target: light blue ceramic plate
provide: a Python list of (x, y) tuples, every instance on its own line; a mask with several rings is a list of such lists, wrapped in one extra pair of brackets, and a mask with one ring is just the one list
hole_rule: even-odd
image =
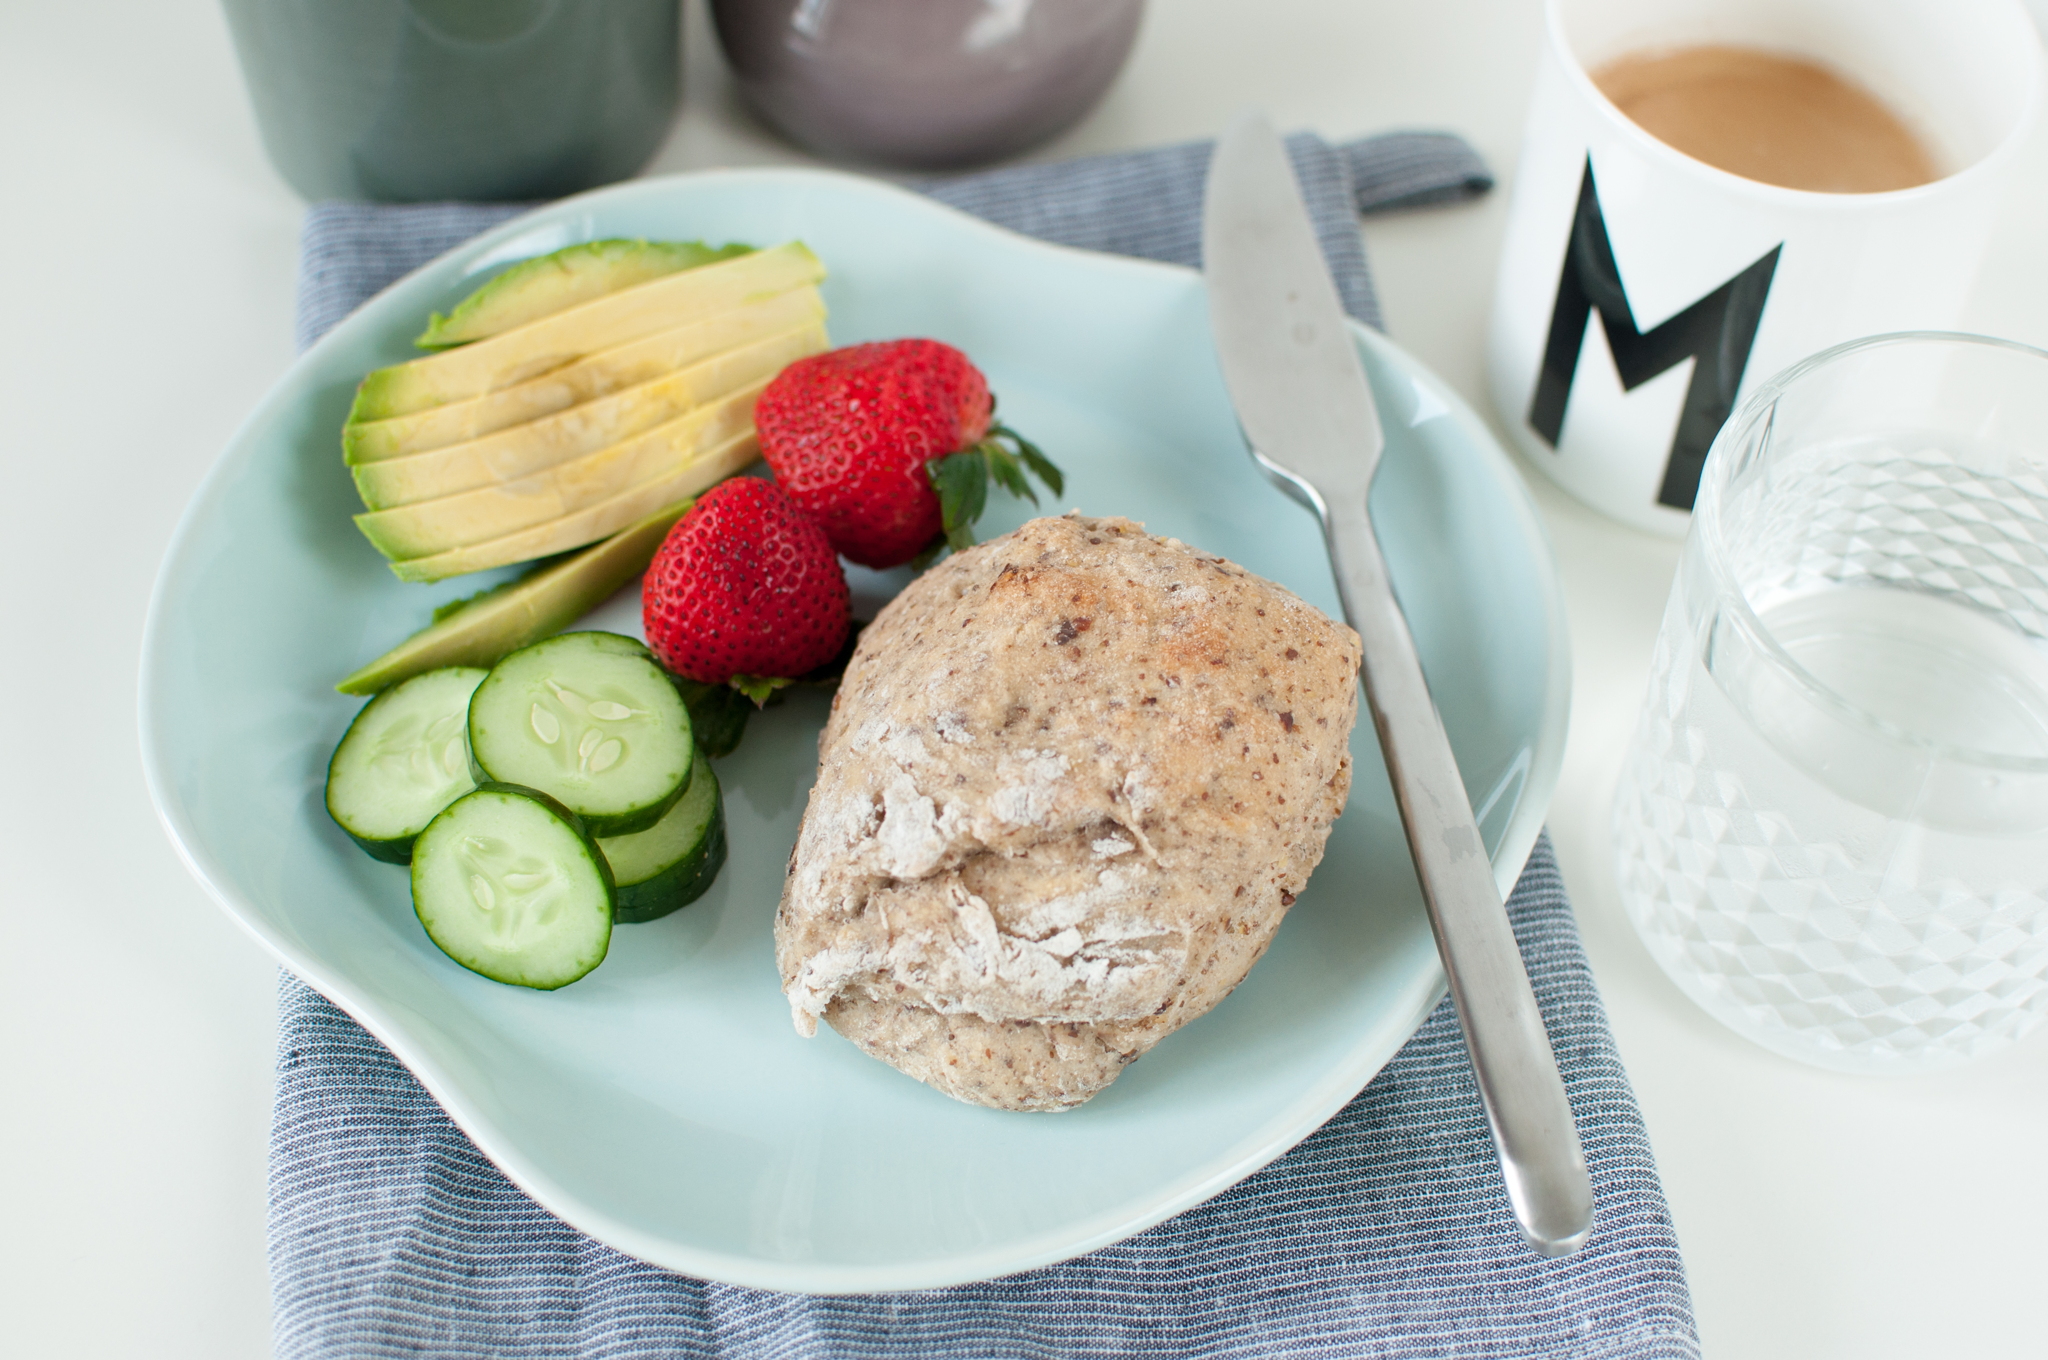
[[(1365, 1084), (1435, 1005), (1443, 983), (1369, 723), (1355, 737), (1358, 781), (1322, 864), (1261, 964), (1222, 1006), (1163, 1043), (1084, 1109), (1056, 1116), (1003, 1113), (956, 1104), (824, 1033), (808, 1042), (794, 1033), (772, 962), (770, 922), (814, 764), (823, 701), (803, 697), (756, 719), (740, 752), (722, 763), (733, 857), (711, 894), (675, 917), (620, 929), (600, 970), (554, 995), (501, 986), (460, 969), (429, 944), (411, 913), (405, 872), (361, 855), (323, 812), (324, 763), (358, 705), (330, 686), (479, 581), (400, 585), (349, 521), (357, 506), (336, 437), (360, 375), (406, 356), (421, 322), (503, 262), (602, 235), (808, 242), (833, 271), (825, 287), (836, 341), (926, 334), (960, 345), (988, 371), (1005, 419), (1042, 443), (1069, 475), (1062, 507), (1123, 516), (1230, 557), (1334, 613), (1335, 594), (1315, 523), (1259, 475), (1243, 448), (1213, 355), (1200, 279), (1188, 270), (1048, 247), (866, 179), (773, 170), (643, 181), (560, 203), (494, 231), (400, 282), (333, 331), (294, 366), (228, 448), (189, 508), (160, 574), (145, 646), (141, 709), (146, 770), (159, 811), (194, 872), (238, 922), (386, 1043), (509, 1177), (565, 1220), (637, 1257), (701, 1277), (787, 1290), (858, 1291), (940, 1286), (1047, 1264), (1123, 1238), (1227, 1188), (1309, 1134)], [(1504, 886), (1524, 863), (1550, 800), (1566, 731), (1567, 655), (1554, 571), (1532, 507), (1509, 461), (1456, 395), (1388, 341), (1358, 331), (1390, 439), (1373, 502), (1385, 547)], [(637, 602), (622, 599), (595, 622), (638, 633)], [(989, 533), (1021, 523), (1028, 509), (1002, 502)], [(898, 582), (863, 574), (856, 589), (871, 601)]]

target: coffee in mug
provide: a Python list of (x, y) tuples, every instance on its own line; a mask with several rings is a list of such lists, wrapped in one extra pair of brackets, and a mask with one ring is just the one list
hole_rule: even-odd
[(1875, 94), (1820, 62), (1758, 49), (1720, 44), (1631, 52), (1592, 71), (1593, 82), (1632, 122), (1675, 150), (1744, 178), (1792, 189), (1828, 193), (1877, 193), (1910, 188), (1941, 177), (1932, 152), (1901, 116)]

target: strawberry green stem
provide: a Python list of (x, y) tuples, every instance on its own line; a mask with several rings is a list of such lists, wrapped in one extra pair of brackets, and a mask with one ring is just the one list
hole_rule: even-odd
[(1030, 480), (1034, 476), (1056, 496), (1063, 494), (1064, 480), (1061, 471), (1037, 446), (1010, 427), (997, 423), (980, 442), (969, 448), (926, 463), (926, 472), (940, 500), (943, 542), (957, 552), (976, 542), (971, 528), (985, 510), (990, 479), (1009, 492), (1038, 506), (1038, 498)]

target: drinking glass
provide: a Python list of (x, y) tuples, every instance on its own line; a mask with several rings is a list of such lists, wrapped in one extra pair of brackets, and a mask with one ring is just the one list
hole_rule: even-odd
[(1796, 365), (1760, 387), (1715, 439), (1655, 653), (1649, 692), (1613, 810), (1622, 897), (1633, 923), (1665, 972), (1708, 1013), (1770, 1050), (1828, 1068), (1859, 1072), (1909, 1071), (1960, 1063), (2017, 1039), (2048, 1011), (2048, 352), (1955, 333), (1908, 333), (1850, 341)]

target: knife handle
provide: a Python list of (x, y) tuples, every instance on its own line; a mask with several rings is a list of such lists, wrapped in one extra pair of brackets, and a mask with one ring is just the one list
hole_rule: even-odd
[(1343, 609), (1363, 640), (1363, 684), (1371, 712), (1516, 1218), (1531, 1248), (1546, 1258), (1570, 1254), (1584, 1242), (1592, 1224), (1593, 1200), (1586, 1164), (1562, 1080), (1448, 738), (1430, 696), (1412, 635), (1394, 594), (1362, 494), (1353, 505), (1329, 504), (1324, 523)]

